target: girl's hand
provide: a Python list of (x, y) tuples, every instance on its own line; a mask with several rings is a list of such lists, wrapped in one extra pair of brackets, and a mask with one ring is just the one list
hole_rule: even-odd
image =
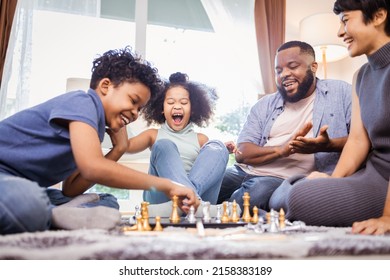
[(229, 141), (224, 143), (230, 154), (233, 153), (235, 154), (236, 153), (242, 154), (241, 153), (237, 148), (236, 144), (232, 141)]

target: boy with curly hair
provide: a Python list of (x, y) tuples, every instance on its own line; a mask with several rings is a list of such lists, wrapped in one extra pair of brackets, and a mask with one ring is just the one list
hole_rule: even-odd
[[(185, 211), (197, 201), (193, 190), (182, 186), (167, 179), (149, 175), (126, 167), (116, 162), (125, 153), (127, 141), (126, 125), (136, 120), (139, 113), (145, 106), (161, 89), (161, 81), (155, 68), (132, 53), (128, 47), (120, 50), (112, 50), (95, 59), (93, 63), (90, 88), (87, 92), (76, 91), (63, 94), (36, 106), (21, 111), (5, 119), (0, 122), (0, 234), (41, 231), (54, 227), (63, 229), (94, 228), (111, 229), (120, 222), (120, 212), (116, 209), (104, 206), (88, 207), (91, 197), (83, 193), (95, 183), (122, 189), (157, 189), (169, 197), (178, 196), (181, 208)], [(60, 206), (55, 206), (48, 195), (46, 188), (63, 181), (63, 195), (75, 198)], [(107, 155), (103, 155), (101, 145), (106, 129), (110, 136), (114, 147)]]

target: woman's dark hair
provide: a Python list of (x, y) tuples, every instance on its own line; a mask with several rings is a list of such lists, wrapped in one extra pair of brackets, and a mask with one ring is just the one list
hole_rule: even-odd
[[(373, 20), (376, 12), (380, 9), (384, 9), (390, 14), (390, 0), (338, 0), (335, 1), (333, 10), (336, 15), (338, 15), (343, 12), (349, 11), (360, 10), (363, 15), (363, 21), (366, 25)], [(387, 16), (385, 27), (385, 31), (387, 35), (390, 35), (390, 27), (389, 14)]]
[(218, 98), (216, 90), (201, 83), (189, 81), (188, 76), (183, 73), (178, 72), (170, 75), (169, 81), (165, 81), (163, 91), (151, 102), (146, 106), (144, 108), (142, 115), (149, 125), (153, 123), (160, 124), (164, 123), (166, 119), (162, 113), (166, 94), (169, 89), (178, 86), (182, 87), (188, 91), (191, 105), (191, 112), (190, 121), (201, 127), (207, 125), (214, 114), (215, 104)]
[(93, 61), (92, 74), (89, 88), (96, 89), (100, 80), (104, 78), (109, 78), (115, 87), (120, 85), (125, 82), (135, 83), (136, 82), (140, 82), (150, 89), (151, 93), (151, 100), (162, 88), (162, 82), (159, 76), (156, 68), (152, 67), (150, 63), (133, 54), (129, 46), (123, 49), (106, 51), (102, 56), (97, 58)]

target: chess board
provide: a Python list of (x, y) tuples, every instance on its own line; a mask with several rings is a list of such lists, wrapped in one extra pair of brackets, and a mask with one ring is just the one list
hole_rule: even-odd
[[(236, 222), (235, 223), (231, 222), (226, 223), (216, 222), (216, 218), (211, 218), (210, 222), (202, 222), (204, 228), (222, 228), (239, 227), (247, 225), (247, 223), (242, 221)], [(161, 218), (161, 224), (164, 228), (169, 226), (174, 227), (195, 228), (196, 228), (196, 223), (191, 223), (187, 221), (185, 217), (181, 217), (181, 221), (178, 223), (171, 223), (169, 219), (170, 218)], [(153, 218), (151, 218), (149, 224), (153, 227), (155, 226), (155, 222)]]

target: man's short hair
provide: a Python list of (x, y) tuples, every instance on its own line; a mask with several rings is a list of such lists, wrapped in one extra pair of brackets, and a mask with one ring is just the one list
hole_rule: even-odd
[(305, 42), (299, 41), (290, 41), (283, 44), (277, 49), (277, 53), (278, 53), (283, 50), (295, 47), (299, 47), (300, 49), (300, 53), (305, 53), (313, 57), (315, 61), (315, 52), (312, 46), (309, 44)]

